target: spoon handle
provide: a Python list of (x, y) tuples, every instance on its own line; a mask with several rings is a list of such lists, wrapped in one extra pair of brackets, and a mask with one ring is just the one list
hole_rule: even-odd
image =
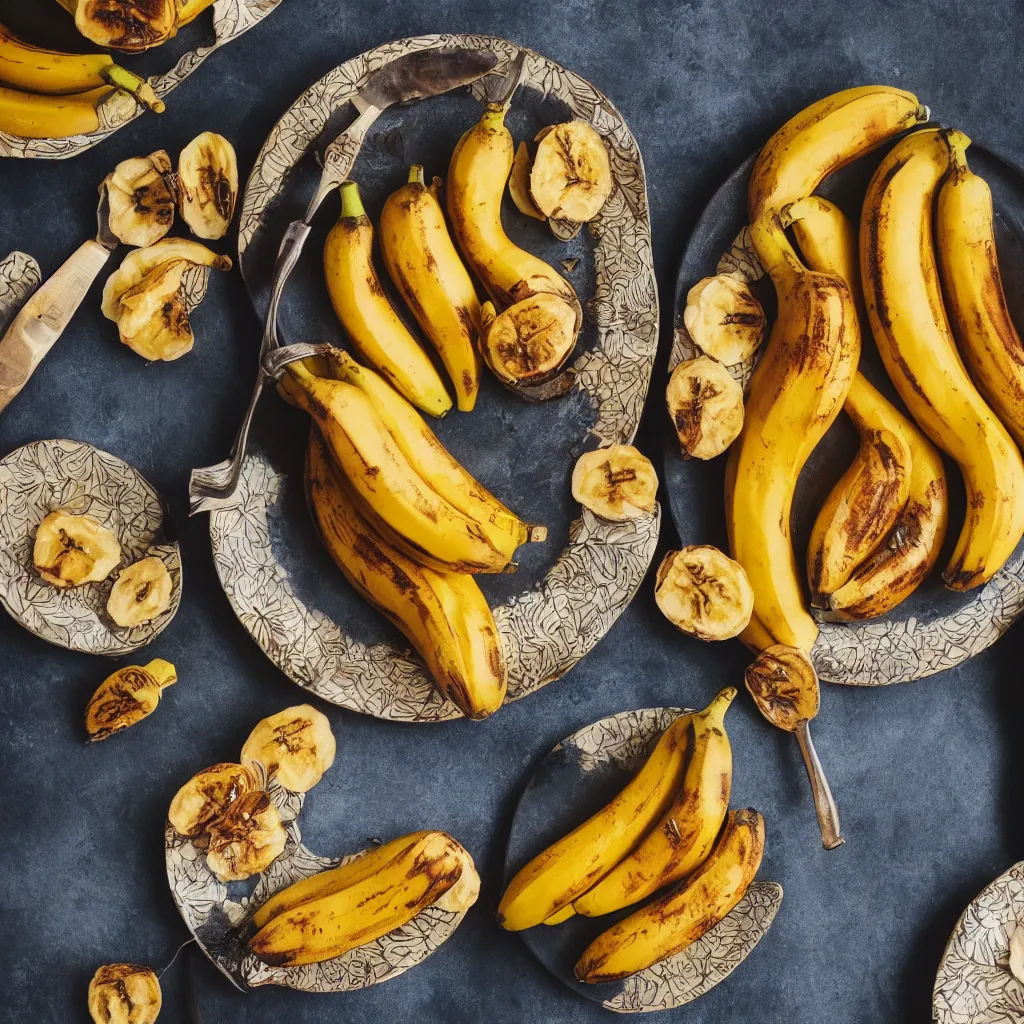
[(811, 738), (808, 720), (801, 720), (797, 726), (796, 734), (811, 786), (824, 848), (830, 850), (842, 845), (845, 841), (841, 835), (837, 808), (822, 767)]

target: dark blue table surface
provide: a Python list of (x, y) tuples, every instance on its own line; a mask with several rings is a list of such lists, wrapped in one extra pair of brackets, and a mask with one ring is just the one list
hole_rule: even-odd
[[(171, 499), (184, 547), (185, 597), (175, 623), (145, 654), (175, 661), (181, 677), (151, 721), (103, 745), (84, 746), (81, 719), (85, 703), (111, 663), (52, 648), (0, 617), (0, 775), (6, 796), (0, 843), (0, 921), (6, 958), (0, 972), (0, 1022), (86, 1022), (85, 987), (97, 964), (122, 959), (162, 966), (187, 936), (166, 888), (161, 827), (171, 794), (198, 767), (233, 757), (255, 720), (305, 697), (262, 654), (236, 621), (213, 573), (205, 519), (185, 519), (187, 470), (225, 456), (251, 386), (259, 328), (237, 273), (216, 281), (198, 316), (196, 352), (177, 363), (148, 365), (122, 346), (99, 311), (99, 286), (23, 394), (0, 418), (0, 455), (36, 438), (63, 436), (85, 439), (132, 462)], [(163, 118), (146, 117), (72, 163), (0, 161), (0, 255), (18, 247), (35, 255), (47, 275), (94, 229), (95, 187), (117, 160), (164, 146), (173, 153), (202, 129), (230, 137), (246, 172), (271, 126), (301, 90), (334, 65), (386, 39), (443, 30), (500, 34), (546, 53), (596, 83), (625, 114), (645, 157), (662, 303), (668, 305), (687, 232), (720, 181), (786, 117), (825, 92), (873, 80), (917, 91), (940, 117), (1022, 166), (1020, 8), (1016, 2), (880, 2), (572, 2), (284, 0), (278, 12), (209, 62), (171, 97)], [(966, 667), (923, 682), (881, 690), (826, 689), (815, 736), (841, 809), (846, 847), (822, 852), (796, 744), (768, 727), (745, 699), (729, 715), (736, 758), (734, 803), (762, 809), (769, 827), (763, 875), (785, 885), (785, 904), (768, 936), (733, 976), (700, 1001), (660, 1019), (798, 1024), (928, 1021), (934, 972), (954, 920), (977, 891), (1023, 854), (1019, 809), (1020, 627)], [(195, 965), (196, 1004), (206, 1024), (386, 1021), (576, 1023), (613, 1019), (560, 986), (493, 920), (508, 822), (531, 767), (567, 732), (618, 709), (661, 704), (702, 705), (722, 684), (739, 682), (747, 657), (738, 644), (706, 646), (675, 633), (655, 612), (649, 578), (638, 598), (596, 651), (566, 678), (483, 723), (403, 727), (326, 708), (338, 737), (338, 760), (303, 811), (305, 841), (324, 855), (348, 852), (374, 837), (422, 827), (447, 828), (471, 849), (485, 878), (481, 901), (449, 943), (402, 978), (359, 994), (312, 997), (276, 990), (241, 995), (202, 961)], [(74, 31), (53, 0), (1, 0), (0, 19), (39, 39), (74, 43)], [(167, 1022), (189, 1020), (187, 959), (164, 976)], [(640, 443), (657, 458), (662, 426), (658, 377)], [(667, 351), (671, 314), (664, 312), (662, 364)]]

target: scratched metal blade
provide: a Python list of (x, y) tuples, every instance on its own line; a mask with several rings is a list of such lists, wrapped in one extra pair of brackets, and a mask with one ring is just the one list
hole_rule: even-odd
[(408, 54), (391, 62), (371, 76), (359, 92), (360, 99), (367, 104), (383, 109), (393, 105), (444, 93), (477, 80), (493, 69), (499, 59), (492, 53), (481, 49), (446, 48), (424, 50)]

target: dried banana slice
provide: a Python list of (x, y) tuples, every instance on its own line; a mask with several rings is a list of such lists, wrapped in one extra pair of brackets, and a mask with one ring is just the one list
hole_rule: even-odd
[(669, 414), (675, 427), (683, 455), (688, 458), (711, 459), (725, 451), (741, 433), (744, 417), (743, 389), (721, 363), (708, 356), (701, 356), (676, 365), (666, 390), (666, 400)]
[(530, 192), (534, 203), (544, 216), (583, 223), (595, 218), (609, 197), (612, 187), (612, 178), (607, 149), (601, 137), (588, 122), (573, 121), (555, 126), (540, 139), (530, 174)]
[(110, 593), (107, 604), (107, 612), (116, 624), (123, 628), (130, 628), (152, 620), (168, 609), (172, 594), (172, 582), (169, 572), (161, 559), (155, 556), (149, 556), (130, 565), (121, 571)]
[(179, 205), (182, 217), (197, 237), (207, 239), (221, 239), (227, 232), (234, 214), (239, 188), (238, 166), (234, 148), (226, 138), (213, 132), (204, 132), (189, 143), (180, 154), (178, 165)]
[(33, 553), (33, 559), (36, 570), (45, 581), (58, 588), (67, 588), (104, 580), (117, 565), (122, 557), (120, 545), (115, 535), (91, 516), (70, 514), (61, 510), (56, 510), (45, 517), (36, 529)]
[(103, 965), (98, 968), (90, 982), (88, 992), (88, 1009), (94, 1024), (155, 1024), (162, 1007), (162, 994), (158, 978), (150, 968), (126, 963)]
[(573, 471), (571, 485), (573, 498), (596, 515), (612, 521), (624, 521), (638, 518), (655, 510), (658, 482), (656, 472), (651, 462), (634, 447), (627, 445), (615, 445), (585, 453), (578, 460)]
[(817, 715), (820, 699), (820, 689), (816, 672), (808, 656), (804, 651), (787, 645), (777, 644), (763, 649), (745, 671), (745, 684), (765, 718), (780, 728), (795, 732), (800, 721), (813, 719)]
[(527, 216), (540, 220), (546, 220), (545, 215), (538, 209), (531, 196), (529, 188), (530, 158), (527, 144), (524, 140), (519, 146), (514, 158), (509, 180), (509, 191), (514, 203), (520, 212)]
[(684, 325), (692, 340), (701, 351), (727, 365), (733, 365), (751, 358), (762, 343), (766, 327), (766, 319), (763, 308), (746, 283), (726, 275), (703, 278), (689, 290), (683, 317)]
[(175, 666), (162, 659), (155, 659), (144, 666), (128, 666), (120, 669), (107, 678), (95, 692), (86, 709), (85, 724), (90, 741), (100, 741), (141, 721), (155, 710), (158, 705), (164, 689), (177, 681)]
[(294, 792), (303, 793), (313, 788), (333, 763), (336, 751), (336, 742), (327, 717), (309, 705), (299, 705), (265, 718), (257, 724), (243, 745), (240, 759), (243, 764), (258, 762), (266, 769), (268, 776), (275, 777), (282, 786)]
[(159, 150), (146, 157), (132, 158), (120, 163), (104, 181), (109, 203), (109, 226), (114, 235), (123, 243), (134, 246), (144, 247), (154, 244), (167, 234), (174, 221), (175, 199), (165, 179), (171, 172), (171, 160), (165, 150)]
[(213, 822), (224, 814), (230, 805), (243, 794), (256, 791), (259, 787), (254, 771), (241, 764), (219, 763), (205, 769), (195, 775), (179, 789), (172, 800), (168, 813), (168, 821), (178, 834), (192, 838), (202, 836)]
[(83, 36), (100, 46), (127, 52), (139, 52), (161, 44), (176, 34), (178, 22), (178, 0), (78, 0), (75, 16), (76, 27)]
[(708, 545), (686, 547), (679, 551), (667, 553), (657, 571), (655, 591), (656, 603), (666, 618), (682, 631), (705, 641), (724, 640), (737, 636), (749, 623), (753, 609), (753, 592), (743, 568), (715, 547)]
[(287, 834), (277, 809), (265, 791), (244, 793), (230, 804), (224, 814), (210, 824), (207, 863), (210, 869), (223, 882), (243, 880), (268, 868), (284, 850), (287, 840)]
[(576, 310), (561, 297), (550, 293), (540, 292), (513, 304), (497, 315), (492, 303), (484, 302), (481, 312), (481, 347), (485, 361), (499, 379), (512, 386), (539, 384), (553, 377), (566, 363), (576, 345)]

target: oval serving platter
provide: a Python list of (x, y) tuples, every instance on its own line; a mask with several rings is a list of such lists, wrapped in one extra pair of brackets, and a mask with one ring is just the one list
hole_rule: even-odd
[[(782, 902), (782, 887), (777, 882), (755, 881), (733, 911), (686, 950), (620, 982), (587, 985), (576, 980), (573, 967), (586, 946), (601, 932), (631, 912), (627, 910), (593, 919), (576, 916), (557, 926), (541, 925), (518, 933), (535, 957), (557, 978), (580, 995), (619, 1013), (649, 1012), (682, 1006), (711, 990), (737, 968), (767, 932)], [(515, 812), (505, 857), (505, 885), (527, 861), (606, 804), (639, 768), (667, 726), (686, 710), (674, 708), (650, 708), (618, 713), (584, 727), (553, 748), (534, 770)]]
[[(854, 624), (822, 621), (811, 655), (820, 679), (831, 683), (872, 686), (917, 680), (956, 666), (994, 643), (1024, 610), (1024, 542), (997, 575), (981, 589), (961, 595), (942, 586), (939, 567), (913, 594), (886, 616)], [(704, 276), (726, 272), (748, 281), (772, 319), (775, 311), (774, 290), (763, 272), (746, 230), (746, 195), (753, 155), (725, 181), (703, 212), (688, 243), (676, 283), (674, 339), (668, 368), (698, 354), (681, 321), (689, 288)], [(664, 480), (673, 519), (683, 544), (715, 543), (727, 550), (723, 514), (725, 456), (705, 464), (684, 460), (665, 412)], [(968, 150), (971, 167), (991, 185), (996, 215), (997, 242), (1008, 301), (1016, 322), (1024, 326), (1024, 184), (1019, 173), (976, 143)], [(793, 532), (797, 553), (805, 552), (815, 514), (857, 451), (857, 434), (847, 417), (841, 415), (813, 454), (802, 472), (794, 501)], [(856, 219), (867, 183), (885, 149), (858, 161), (828, 178), (820, 192)], [(944, 457), (950, 489), (950, 526), (938, 566), (947, 563), (963, 517), (964, 498), (960, 474), (954, 462)], [(859, 369), (898, 406), (904, 408), (886, 374), (868, 330)], [(728, 369), (746, 387), (757, 356), (749, 362)]]
[[(631, 441), (638, 426), (656, 350), (658, 313), (643, 165), (636, 143), (615, 107), (589, 83), (537, 53), (527, 52), (524, 86), (517, 94), (507, 121), (516, 140), (533, 136), (543, 125), (582, 116), (598, 128), (609, 148), (615, 189), (597, 221), (567, 242), (506, 204), (504, 217), (510, 236), (566, 273), (584, 301), (585, 322), (574, 362), (575, 388), (560, 398), (532, 405), (510, 394), (484, 371), (477, 408), (470, 414), (454, 412), (430, 425), (468, 470), (526, 520), (548, 526), (549, 540), (520, 548), (518, 573), (477, 577), (495, 613), (509, 668), (509, 700), (517, 700), (563, 675), (601, 639), (638, 589), (656, 547), (661, 512), (627, 523), (608, 523), (583, 510), (571, 500), (569, 482), (574, 461), (588, 448)], [(301, 476), (308, 421), (271, 394), (258, 411), (238, 493), (211, 512), (210, 529), (216, 568), (233, 609), (262, 649), (294, 681), (334, 704), (399, 721), (440, 721), (462, 716), (437, 690), (401, 635), (353, 592), (317, 541), (305, 504)], [(320, 173), (315, 154), (355, 116), (349, 101), (369, 73), (413, 50), (456, 46), (489, 48), (500, 58), (494, 72), (472, 88), (385, 112), (374, 127), (352, 172), (373, 220), (388, 194), (405, 182), (409, 163), (425, 163), (427, 175), (444, 174), (457, 138), (481, 116), (481, 101), (521, 49), (496, 37), (434, 35), (388, 43), (344, 63), (311, 87), (282, 118), (261, 150), (247, 188), (239, 230), (240, 265), (258, 312), (266, 309), (273, 260), (285, 225), (302, 216)], [(319, 216), (283, 298), (279, 321), (282, 341), (344, 340), (323, 283), (322, 245), (339, 209), (333, 198)]]

